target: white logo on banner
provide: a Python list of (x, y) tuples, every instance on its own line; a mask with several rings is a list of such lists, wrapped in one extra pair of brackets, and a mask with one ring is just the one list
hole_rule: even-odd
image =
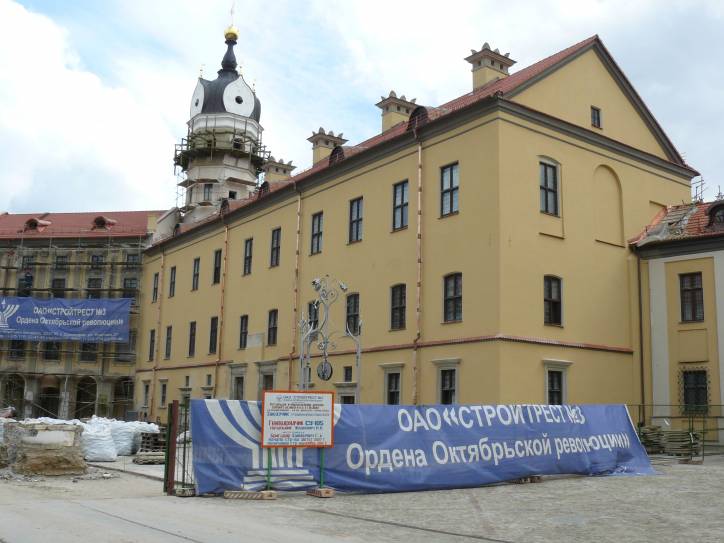
[[(243, 477), (242, 490), (260, 490), (266, 487), (266, 477), (268, 462), (268, 450), (261, 447), (261, 413), (259, 403), (252, 401), (246, 402), (251, 418), (243, 410), (239, 401), (205, 400), (208, 412), (220, 431), (242, 447), (251, 451), (252, 458), (251, 467)], [(317, 485), (311, 472), (304, 465), (304, 448), (271, 448), (271, 486), (276, 489), (302, 489)], [(246, 435), (238, 430), (221, 407), (221, 402), (225, 402), (235, 423), (242, 428)], [(342, 408), (341, 404), (334, 404), (334, 424), (336, 425), (341, 415)]]
[(4, 298), (0, 304), (0, 329), (8, 329), (9, 327), (8, 321), (19, 309), (19, 304), (6, 304), (6, 300)]

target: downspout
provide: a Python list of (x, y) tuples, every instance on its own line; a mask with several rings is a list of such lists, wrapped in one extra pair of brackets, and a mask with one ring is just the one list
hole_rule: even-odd
[(641, 408), (639, 411), (639, 425), (643, 425), (646, 419), (644, 371), (645, 366), (644, 359), (643, 317), (642, 285), (641, 264), (641, 259), (638, 253), (636, 253), (637, 273), (638, 293), (639, 347), (640, 381)]
[(154, 412), (156, 408), (155, 399), (155, 395), (157, 380), (157, 374), (160, 351), (161, 326), (162, 318), (163, 291), (163, 283), (165, 275), (165, 249), (162, 249), (161, 256), (161, 266), (159, 274), (159, 279), (157, 315), (155, 328), (156, 332), (154, 350), (154, 361), (152, 377), (152, 382), (150, 399), (151, 403), (150, 410), (150, 416), (153, 420), (153, 415), (160, 416)]
[(217, 353), (215, 362), (214, 373), (213, 390), (212, 397), (216, 398), (218, 389), (218, 380), (219, 368), (222, 357), (224, 322), (224, 312), (225, 286), (227, 271), (228, 260), (227, 256), (228, 252), (228, 246), (229, 226), (224, 217), (224, 241), (222, 259), (222, 271), (220, 291), (219, 328), (217, 349), (216, 350)]
[(288, 358), (288, 383), (287, 390), (292, 390), (293, 382), (292, 370), (298, 330), (299, 294), (300, 252), (301, 222), (301, 192), (295, 182), (295, 190), (297, 194), (297, 222), (295, 238), (295, 257), (293, 287), (293, 325), (291, 339), (290, 352)]
[(419, 404), (418, 382), (420, 375), (418, 349), (421, 336), (421, 302), (422, 280), (422, 222), (423, 218), (422, 197), (422, 143), (415, 128), (414, 133), (417, 144), (417, 197), (416, 252), (416, 300), (415, 311), (416, 333), (413, 343), (412, 359), (413, 373), (413, 379), (412, 402), (414, 406)]

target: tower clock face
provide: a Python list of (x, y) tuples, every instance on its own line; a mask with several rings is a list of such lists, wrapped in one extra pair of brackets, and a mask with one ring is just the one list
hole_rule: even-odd
[(247, 117), (251, 116), (254, 106), (254, 96), (250, 88), (240, 76), (238, 79), (226, 86), (223, 96), (224, 106), (227, 112)]
[(204, 87), (200, 80), (199, 80), (192, 96), (190, 107), (190, 118), (191, 118), (200, 113), (202, 109), (204, 101)]

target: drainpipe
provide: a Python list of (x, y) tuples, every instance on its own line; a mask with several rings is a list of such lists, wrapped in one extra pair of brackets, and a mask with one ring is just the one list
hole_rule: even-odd
[(214, 371), (213, 392), (212, 397), (216, 398), (218, 389), (218, 378), (219, 368), (222, 357), (223, 342), (224, 322), (224, 312), (225, 286), (227, 271), (228, 260), (227, 256), (228, 252), (228, 247), (229, 227), (224, 217), (224, 241), (222, 259), (222, 270), (220, 290), (220, 299), (219, 322), (218, 327), (219, 331), (217, 339), (218, 343), (216, 351), (217, 353), (215, 363)]
[(421, 302), (422, 280), (422, 222), (423, 218), (422, 197), (422, 143), (415, 128), (414, 134), (417, 144), (417, 221), (416, 225), (417, 229), (416, 236), (416, 302), (415, 311), (416, 333), (413, 343), (412, 361), (413, 369), (413, 383), (412, 400), (414, 405), (419, 405), (419, 400), (418, 383), (420, 376), (418, 348), (421, 335)]
[(295, 182), (295, 190), (297, 194), (297, 222), (295, 238), (295, 257), (293, 287), (293, 325), (291, 339), (290, 352), (288, 358), (288, 383), (287, 390), (292, 390), (293, 382), (292, 371), (298, 328), (299, 296), (300, 251), (301, 223), (301, 192)]
[(155, 327), (156, 333), (154, 349), (154, 362), (152, 376), (152, 382), (150, 398), (151, 403), (149, 413), (149, 418), (154, 421), (154, 415), (158, 416), (160, 415), (155, 413), (156, 408), (155, 399), (155, 395), (157, 380), (157, 371), (159, 367), (160, 345), (162, 315), (163, 293), (163, 284), (165, 276), (165, 249), (163, 249), (161, 255), (161, 266), (159, 274), (159, 282), (157, 316)]
[(645, 423), (646, 417), (644, 371), (645, 366), (644, 359), (643, 320), (642, 282), (641, 267), (641, 259), (638, 253), (636, 253), (637, 275), (638, 293), (639, 347), (640, 381), (641, 408), (639, 412), (639, 424), (641, 425)]

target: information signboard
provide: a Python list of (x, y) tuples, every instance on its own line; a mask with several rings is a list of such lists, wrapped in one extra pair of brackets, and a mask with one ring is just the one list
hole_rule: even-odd
[(265, 448), (284, 447), (327, 448), (333, 448), (334, 392), (320, 391), (311, 392), (305, 391), (265, 391), (263, 396), (262, 417), (262, 441), (261, 446)]

